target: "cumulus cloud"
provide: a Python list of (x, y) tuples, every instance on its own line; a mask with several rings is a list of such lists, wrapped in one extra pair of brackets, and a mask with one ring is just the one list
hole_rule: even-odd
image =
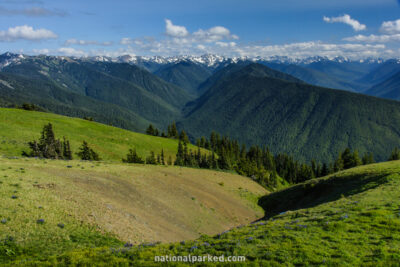
[(68, 39), (64, 44), (65, 46), (76, 45), (86, 46), (88, 45), (105, 46), (110, 46), (114, 43), (110, 42), (101, 42), (90, 40), (80, 40), (76, 39), (72, 38), (74, 39)]
[(358, 35), (350, 37), (345, 38), (342, 40), (353, 42), (357, 42), (376, 43), (382, 43), (395, 42), (399, 42), (400, 40), (400, 34), (386, 35), (376, 35), (372, 34), (367, 36), (365, 35)]
[(34, 30), (33, 27), (26, 25), (22, 25), (24, 26), (18, 26), (9, 28), (7, 31), (0, 31), (0, 41), (5, 41), (10, 42), (20, 40), (25, 40), (38, 41), (48, 39), (55, 39), (58, 37), (56, 34), (49, 30), (43, 28)]
[(236, 45), (236, 43), (234, 42), (228, 42), (230, 43), (226, 42), (216, 42), (215, 44), (219, 46), (220, 47), (235, 47)]
[(298, 58), (303, 58), (315, 56), (324, 56), (330, 58), (341, 56), (354, 59), (370, 57), (376, 57), (393, 56), (391, 51), (386, 49), (385, 44), (370, 45), (372, 44), (332, 44), (316, 41), (295, 43), (280, 45), (276, 45), (258, 46), (260, 45), (239, 47), (234, 50), (241, 56), (246, 56), (255, 57), (259, 56), (263, 57), (284, 56)]
[(400, 33), (400, 19), (393, 21), (389, 21), (383, 22), (381, 26), (380, 31), (384, 33), (391, 34)]
[(34, 17), (53, 16), (65, 16), (68, 14), (64, 11), (60, 10), (50, 10), (45, 8), (39, 7), (33, 7), (22, 9), (9, 9), (4, 7), (0, 7), (0, 15), (7, 16), (21, 15), (26, 16)]
[(58, 49), (57, 48), (57, 52), (62, 55), (69, 56), (75, 56), (80, 57), (89, 55), (88, 54), (88, 53), (82, 50), (75, 49), (70, 47), (62, 47)]
[(188, 35), (189, 33), (185, 27), (183, 26), (174, 25), (171, 20), (167, 19), (165, 20), (166, 26), (166, 34), (171, 37), (184, 37)]
[(226, 28), (221, 26), (217, 26), (206, 30), (200, 29), (198, 31), (194, 32), (192, 36), (196, 41), (201, 42), (208, 42), (206, 43), (214, 42), (226, 39), (234, 39), (236, 40), (240, 38), (236, 35), (231, 35), (230, 31)]
[(345, 14), (342, 16), (334, 17), (330, 17), (330, 18), (325, 16), (324, 15), (323, 20), (328, 23), (343, 23), (351, 26), (355, 31), (359, 31), (366, 30), (366, 25), (362, 24), (356, 20), (352, 19), (349, 14)]

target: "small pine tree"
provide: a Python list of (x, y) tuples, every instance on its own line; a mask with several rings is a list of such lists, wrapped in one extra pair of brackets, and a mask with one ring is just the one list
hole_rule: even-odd
[(72, 159), (72, 154), (69, 146), (69, 142), (64, 138), (64, 142), (62, 142), (58, 139), (55, 138), (55, 136), (51, 122), (50, 124), (45, 125), (42, 130), (40, 139), (38, 141), (34, 140), (35, 141), (28, 142), (28, 145), (31, 150), (32, 151), (28, 153), (24, 151), (22, 154), (23, 156), (34, 157), (46, 158), (57, 159)]
[(174, 122), (170, 125), (172, 126), (167, 127), (169, 128), (168, 131), (168, 137), (171, 138), (179, 138), (179, 135), (177, 130), (176, 123)]
[(67, 141), (65, 137), (63, 137), (63, 158), (67, 160), (72, 160), (72, 153), (70, 148), (70, 144), (68, 140)]
[(178, 146), (178, 150), (176, 155), (176, 159), (174, 165), (181, 166), (185, 165), (184, 164), (184, 149), (181, 141), (179, 141)]
[(365, 165), (375, 163), (375, 161), (373, 157), (373, 154), (371, 153), (365, 153), (363, 157), (362, 158), (362, 164)]
[(321, 171), (321, 175), (320, 175), (321, 177), (325, 176), (329, 174), (329, 169), (326, 163), (323, 163)]
[(155, 134), (155, 130), (152, 124), (150, 124), (146, 130), (146, 134), (150, 135), (154, 135)]
[(149, 164), (156, 165), (157, 163), (155, 156), (155, 154), (152, 150), (150, 153), (150, 154), (146, 159), (146, 164)]
[(400, 160), (400, 151), (398, 147), (396, 147), (392, 152), (388, 160), (390, 161), (399, 160)]
[(189, 138), (184, 130), (182, 130), (179, 136), (179, 140), (185, 143), (186, 144), (190, 143)]
[(344, 163), (342, 157), (342, 156), (340, 153), (333, 166), (334, 173), (335, 172), (340, 171), (344, 169)]
[(136, 153), (136, 149), (134, 148), (135, 149), (130, 149), (126, 159), (122, 159), (123, 162), (128, 163), (136, 163), (143, 164), (144, 162), (144, 160)]
[(86, 141), (83, 141), (83, 142), (80, 148), (78, 149), (81, 150), (77, 153), (76, 154), (83, 160), (95, 161), (99, 161), (100, 159), (99, 155), (92, 149), (91, 149)]
[(161, 164), (164, 165), (165, 165), (165, 157), (163, 149), (161, 151)]

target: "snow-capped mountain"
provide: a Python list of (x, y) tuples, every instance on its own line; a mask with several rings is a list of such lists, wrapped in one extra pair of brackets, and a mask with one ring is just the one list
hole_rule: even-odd
[[(371, 58), (356, 60), (352, 60), (345, 57), (337, 57), (331, 58), (318, 56), (300, 59), (283, 56), (259, 57), (228, 57), (210, 54), (207, 54), (199, 56), (190, 55), (172, 56), (168, 57), (160, 56), (140, 56), (124, 55), (116, 57), (98, 56), (77, 58), (79, 57), (56, 56), (59, 58), (65, 60), (81, 60), (86, 61), (103, 62), (126, 63), (141, 66), (153, 72), (162, 65), (178, 63), (183, 61), (187, 61), (202, 65), (207, 67), (213, 69), (232, 63), (236, 63), (240, 61), (265, 62), (284, 64), (307, 65), (318, 62), (356, 63), (367, 64), (380, 64), (386, 62), (387, 60), (376, 58)], [(36, 56), (30, 56), (7, 52), (0, 55), (0, 70), (8, 65), (16, 63), (27, 58), (31, 58)], [(399, 65), (400, 63), (400, 59), (395, 59)], [(49, 58), (53, 56), (45, 56)]]
[(21, 54), (16, 54), (8, 52), (5, 53), (0, 55), (0, 70), (5, 67), (13, 63), (15, 63), (19, 61), (20, 60), (25, 58), (25, 56)]

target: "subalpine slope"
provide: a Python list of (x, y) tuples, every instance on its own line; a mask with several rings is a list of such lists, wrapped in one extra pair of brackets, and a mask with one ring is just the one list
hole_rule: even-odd
[[(308, 181), (263, 197), (260, 202), (264, 207), (268, 218), (249, 225), (236, 227), (213, 236), (203, 236), (196, 240), (178, 243), (125, 247), (114, 245), (106, 245), (102, 248), (88, 249), (56, 255), (33, 260), (38, 264), (50, 263), (99, 264), (116, 264), (156, 266), (161, 263), (154, 261), (156, 256), (182, 256), (182, 261), (186, 256), (186, 262), (180, 262), (184, 266), (204, 266), (208, 258), (204, 260), (203, 256), (211, 255), (220, 258), (229, 264), (228, 259), (233, 256), (246, 256), (246, 261), (242, 265), (258, 266), (305, 265), (339, 266), (343, 265), (360, 266), (396, 266), (400, 258), (400, 216), (399, 212), (400, 198), (400, 161), (393, 161), (354, 168), (325, 177)], [(197, 260), (189, 263), (189, 256)], [(168, 260), (164, 257), (164, 263)]]
[(267, 191), (248, 178), (228, 173), (175, 167), (114, 163), (53, 160), (43, 160), (31, 158), (9, 159), (0, 157), (0, 200), (2, 204), (0, 208), (0, 266), (8, 263), (15, 266), (11, 261), (20, 260), (26, 263), (37, 259), (81, 249), (90, 249), (103, 246), (122, 246), (126, 243), (133, 244), (180, 241), (197, 238), (202, 234), (215, 234), (231, 227), (250, 222), (262, 216), (263, 212), (257, 204), (257, 198)]
[[(72, 151), (76, 153), (83, 140), (87, 141), (100, 156), (103, 160), (120, 161), (125, 157), (130, 148), (135, 148), (138, 154), (144, 158), (150, 154), (150, 150), (160, 155), (162, 148), (166, 156), (166, 161), (170, 155), (174, 159), (177, 151), (178, 141), (171, 139), (151, 136), (133, 132), (95, 122), (48, 113), (11, 109), (0, 108), (0, 155), (15, 156), (20, 156), (24, 150), (28, 151), (27, 142), (40, 139), (40, 132), (45, 124), (52, 123), (56, 137), (62, 139), (64, 135), (70, 142)], [(78, 156), (74, 155), (75, 159)], [(192, 149), (196, 148), (190, 146)]]

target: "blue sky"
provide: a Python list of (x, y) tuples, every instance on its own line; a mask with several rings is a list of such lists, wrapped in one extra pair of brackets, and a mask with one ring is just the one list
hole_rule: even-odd
[(267, 57), (276, 55), (296, 57), (321, 56), (345, 56), (353, 58), (380, 57), (387, 58), (400, 56), (400, 0), (301, 0), (282, 0), (278, 1), (256, 0), (120, 0), (109, 1), (75, 0), (66, 1), (54, 0), (50, 1), (32, 0), (0, 0), (0, 50), (30, 54), (41, 54), (86, 56), (99, 55), (116, 56), (125, 54), (138, 55), (155, 55), (172, 56), (182, 54), (199, 54), (212, 53), (230, 56), (256, 56)]

